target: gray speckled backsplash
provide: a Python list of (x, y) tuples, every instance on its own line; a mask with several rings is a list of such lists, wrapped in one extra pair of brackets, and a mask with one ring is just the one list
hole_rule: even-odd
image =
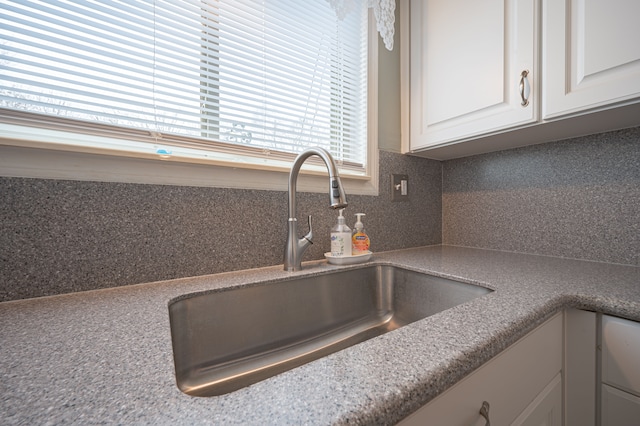
[[(367, 212), (365, 224), (376, 252), (444, 243), (443, 244), (505, 250), (634, 265), (640, 265), (640, 127), (562, 141), (441, 162), (380, 151), (380, 196), (348, 195), (349, 205), (346, 215), (352, 227), (354, 212)], [(14, 178), (0, 177), (0, 301), (4, 301), (281, 264), (286, 228), (286, 192)], [(314, 216), (315, 243), (306, 253), (305, 260), (320, 259), (329, 248), (328, 234), (337, 214), (326, 207), (326, 194), (303, 193), (298, 196), (298, 217)], [(390, 202), (390, 173), (408, 173), (410, 181), (411, 202)]]
[[(0, 185), (0, 301), (34, 297), (281, 264), (286, 236), (287, 192), (191, 187), (13, 178), (1, 177)], [(355, 221), (353, 213), (366, 212), (365, 224), (372, 241), (372, 251), (383, 251), (441, 243), (441, 164), (436, 161), (380, 151), (380, 196), (362, 196), (347, 194), (350, 207), (344, 212), (351, 227)], [(326, 194), (298, 193), (298, 218), (313, 214), (315, 243), (306, 253), (304, 260), (321, 259), (330, 246), (328, 235), (338, 213), (329, 209)], [(390, 173), (409, 174), (411, 197), (409, 202), (391, 203), (390, 198)], [(301, 232), (307, 229), (304, 221)]]
[(443, 163), (443, 243), (447, 244), (522, 252), (634, 265), (640, 265), (640, 127), (448, 161)]

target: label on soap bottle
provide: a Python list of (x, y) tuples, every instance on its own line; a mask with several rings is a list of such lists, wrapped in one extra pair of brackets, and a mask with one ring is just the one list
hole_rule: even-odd
[(351, 232), (335, 232), (331, 234), (331, 255), (334, 257), (343, 257), (352, 255), (351, 238)]
[(366, 233), (358, 232), (353, 235), (353, 248), (352, 252), (354, 255), (368, 253), (370, 245), (370, 240)]

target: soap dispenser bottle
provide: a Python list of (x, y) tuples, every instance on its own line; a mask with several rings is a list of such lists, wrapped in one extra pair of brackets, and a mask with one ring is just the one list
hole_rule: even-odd
[(331, 229), (331, 255), (334, 257), (347, 257), (352, 255), (352, 245), (351, 240), (352, 236), (351, 229), (346, 225), (343, 213), (344, 209), (340, 209), (337, 224)]
[(361, 217), (366, 215), (363, 213), (356, 213), (357, 220), (354, 226), (354, 232), (352, 238), (352, 255), (360, 255), (364, 254), (369, 253), (370, 240), (364, 229)]

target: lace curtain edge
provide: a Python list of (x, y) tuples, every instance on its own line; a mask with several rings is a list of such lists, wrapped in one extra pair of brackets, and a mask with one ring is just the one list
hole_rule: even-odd
[[(376, 22), (376, 27), (378, 32), (383, 40), (385, 46), (389, 51), (393, 50), (394, 40), (394, 31), (396, 0), (366, 0), (369, 8), (373, 9)], [(327, 0), (336, 13), (339, 19), (343, 19), (355, 6), (356, 2), (365, 0)]]

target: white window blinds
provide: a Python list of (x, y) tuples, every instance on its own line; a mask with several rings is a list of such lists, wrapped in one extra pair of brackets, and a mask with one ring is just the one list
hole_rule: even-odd
[(329, 150), (344, 168), (362, 172), (366, 169), (367, 139), (367, 15), (366, 2), (339, 20), (327, 0), (216, 1), (212, 0), (48, 1), (0, 1), (0, 115), (15, 122), (127, 140), (132, 150), (149, 149), (168, 157), (183, 152), (203, 151), (205, 157), (238, 158), (246, 157), (288, 159), (309, 146), (320, 146)]

